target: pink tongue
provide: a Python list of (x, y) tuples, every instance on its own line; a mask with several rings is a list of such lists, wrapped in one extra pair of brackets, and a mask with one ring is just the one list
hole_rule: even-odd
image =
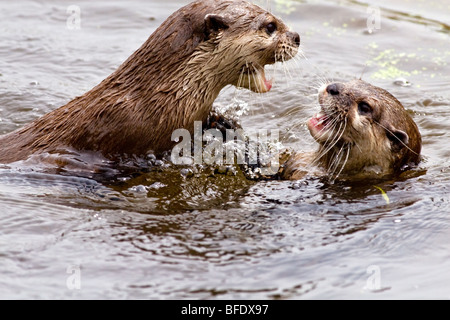
[(327, 118), (327, 116), (319, 113), (309, 120), (309, 126), (316, 128), (320, 130), (324, 127), (325, 121)]
[(264, 83), (266, 87), (267, 91), (270, 91), (272, 87), (272, 80), (268, 80), (264, 78)]

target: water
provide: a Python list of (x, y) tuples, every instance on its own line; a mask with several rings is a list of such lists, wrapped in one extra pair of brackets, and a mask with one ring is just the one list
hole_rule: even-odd
[[(301, 35), (305, 58), (269, 70), (275, 79), (273, 91), (263, 96), (250, 95), (230, 89), (224, 91), (218, 99), (219, 104), (229, 104), (235, 97), (250, 103), (250, 111), (241, 117), (245, 129), (279, 129), (285, 146), (305, 150), (315, 149), (315, 144), (303, 123), (318, 110), (313, 93), (324, 80), (347, 80), (360, 77), (393, 93), (412, 114), (422, 133), (424, 160), (419, 168), (395, 180), (329, 183), (318, 178), (301, 181), (248, 181), (241, 175), (195, 173), (181, 174), (179, 168), (167, 168), (115, 183), (102, 184), (89, 179), (58, 176), (4, 167), (0, 168), (0, 298), (41, 299), (134, 299), (138, 298), (171, 299), (187, 298), (198, 299), (361, 299), (450, 299), (450, 217), (450, 153), (448, 148), (450, 128), (450, 1), (302, 1), (261, 1)], [(9, 132), (65, 103), (96, 85), (143, 43), (154, 29), (170, 14), (189, 1), (113, 1), (93, 3), (85, 0), (59, 2), (22, 0), (0, 4), (0, 133)], [(79, 22), (68, 7), (76, 4), (82, 16)], [(370, 17), (380, 7), (381, 19)], [(366, 32), (369, 24), (374, 32)]]

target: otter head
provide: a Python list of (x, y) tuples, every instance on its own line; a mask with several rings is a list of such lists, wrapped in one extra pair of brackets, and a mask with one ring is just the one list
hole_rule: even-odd
[(170, 48), (164, 47), (159, 50), (152, 45), (152, 51), (162, 51), (167, 57), (158, 56), (159, 61), (173, 61), (172, 65), (165, 68), (163, 75), (169, 73), (185, 77), (181, 85), (185, 87), (204, 87), (206, 91), (211, 91), (215, 93), (227, 85), (233, 85), (251, 90), (258, 93), (264, 93), (271, 89), (273, 83), (265, 78), (264, 66), (279, 61), (287, 61), (297, 54), (300, 43), (300, 37), (297, 33), (289, 31), (288, 27), (279, 19), (256, 5), (240, 0), (228, 0), (212, 1), (204, 0), (194, 2), (178, 11), (161, 26), (158, 38), (163, 38), (170, 43)]
[(217, 13), (205, 15), (205, 29), (207, 37), (207, 43), (214, 46), (212, 56), (222, 56), (221, 60), (215, 61), (215, 70), (220, 73), (223, 78), (227, 83), (259, 93), (268, 92), (272, 86), (271, 80), (267, 80), (265, 76), (264, 65), (287, 61), (297, 54), (300, 43), (300, 36), (295, 32), (290, 31), (282, 21), (263, 9), (244, 1), (226, 1), (223, 7), (215, 9)]
[(398, 100), (385, 90), (371, 85), (361, 80), (356, 80), (345, 83), (334, 83), (323, 86), (319, 91), (320, 113), (308, 121), (308, 127), (311, 134), (320, 144), (319, 156), (321, 162), (331, 172), (357, 173), (367, 171), (379, 174), (385, 174), (397, 172), (407, 165), (418, 163), (420, 159), (421, 145), (421, 136), (416, 125), (411, 117)]

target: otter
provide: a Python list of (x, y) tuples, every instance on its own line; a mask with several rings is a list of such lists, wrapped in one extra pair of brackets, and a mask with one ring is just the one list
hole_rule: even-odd
[(332, 179), (341, 175), (364, 178), (372, 176), (380, 177), (401, 172), (408, 167), (417, 165), (420, 161), (421, 143), (421, 135), (415, 122), (402, 105), (395, 97), (385, 90), (361, 80), (355, 80), (344, 83), (333, 83), (322, 86), (319, 90), (318, 100), (322, 110), (307, 122), (310, 133), (319, 144), (319, 150), (314, 153), (295, 153), (288, 158), (280, 172), (281, 179), (298, 180), (315, 168), (310, 164), (317, 164), (316, 168), (325, 170)]
[[(265, 78), (264, 66), (275, 62), (288, 60), (297, 54), (300, 41), (298, 33), (289, 30), (283, 22), (270, 13), (255, 5), (242, 0), (202, 0), (193, 2), (175, 12), (149, 37), (147, 41), (114, 72), (90, 91), (20, 129), (0, 137), (0, 163), (9, 163), (27, 159), (33, 155), (39, 155), (59, 165), (63, 165), (71, 161), (62, 159), (68, 155), (85, 153), (94, 158), (112, 160), (119, 158), (142, 156), (152, 153), (158, 154), (171, 149), (174, 143), (171, 139), (172, 132), (180, 127), (193, 131), (195, 121), (206, 121), (214, 101), (224, 87), (228, 85), (249, 89), (257, 93), (265, 93), (271, 89), (273, 83)], [(65, 156), (58, 160), (58, 155)]]

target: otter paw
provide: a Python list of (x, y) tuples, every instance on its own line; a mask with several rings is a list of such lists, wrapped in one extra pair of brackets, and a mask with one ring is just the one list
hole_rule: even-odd
[(205, 130), (212, 129), (217, 129), (222, 132), (222, 133), (225, 137), (226, 134), (226, 130), (234, 130), (241, 129), (240, 125), (236, 120), (232, 119), (226, 118), (222, 115), (215, 112), (211, 112), (207, 119), (206, 123), (206, 127)]

